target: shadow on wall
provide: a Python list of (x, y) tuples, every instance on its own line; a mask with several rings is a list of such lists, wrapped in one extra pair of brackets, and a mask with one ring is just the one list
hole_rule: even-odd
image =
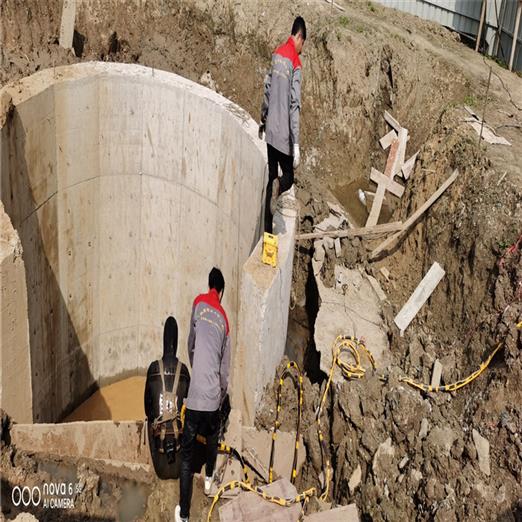
[[(33, 422), (55, 422), (60, 420), (98, 388), (70, 316), (67, 304), (68, 296), (63, 296), (59, 283), (60, 249), (65, 247), (58, 242), (59, 233), (57, 209), (58, 195), (56, 189), (38, 206), (35, 200), (35, 192), (47, 188), (56, 178), (56, 163), (40, 164), (45, 156), (42, 152), (38, 135), (31, 137), (38, 145), (27, 150), (27, 137), (19, 113), (15, 109), (2, 129), (2, 156), (8, 160), (3, 162), (1, 185), (2, 199), (7, 213), (22, 242), (27, 289), (28, 320), (32, 385)], [(16, 349), (15, 345), (3, 349)], [(70, 249), (66, 255), (72, 255)], [(70, 306), (77, 304), (71, 301)], [(16, 379), (12, 374), (9, 378)]]

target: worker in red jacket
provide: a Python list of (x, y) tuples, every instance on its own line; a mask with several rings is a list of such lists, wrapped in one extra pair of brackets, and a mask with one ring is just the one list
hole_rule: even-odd
[[(299, 131), (301, 100), (301, 84), (302, 78), (300, 57), (306, 38), (306, 26), (303, 18), (299, 16), (294, 20), (290, 37), (287, 41), (276, 49), (272, 56), (271, 68), (265, 78), (263, 98), (259, 130), (259, 136), (261, 140), (266, 132), (269, 178), (266, 193), (265, 216), (265, 232), (272, 233), (272, 221), (276, 208), (279, 195), (290, 189), (294, 181), (294, 170), (300, 162)], [(282, 176), (278, 179), (278, 166), (281, 166)]]
[(231, 349), (230, 345), (229, 326), (227, 316), (221, 304), (225, 286), (223, 274), (219, 269), (213, 268), (209, 274), (208, 283), (208, 293), (197, 296), (193, 304), (188, 341), (188, 351), (192, 372), (186, 403), (186, 409), (183, 433), (181, 438), (180, 465), (180, 503), (175, 509), (175, 522), (185, 522), (189, 520), (193, 478), (192, 469), (192, 455), (198, 434), (206, 437), (205, 493), (209, 494), (212, 484), (218, 447), (218, 441), (221, 417), (220, 412), (227, 394)]

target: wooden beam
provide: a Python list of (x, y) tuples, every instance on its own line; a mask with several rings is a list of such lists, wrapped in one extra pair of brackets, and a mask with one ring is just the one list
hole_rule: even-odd
[(515, 26), (513, 34), (513, 38), (511, 51), (509, 65), (509, 70), (512, 71), (513, 64), (519, 29), (522, 10), (522, 1), (519, 0), (516, 17), (515, 22)]
[(369, 227), (377, 225), (386, 189), (385, 185), (381, 183), (378, 186), (375, 194), (370, 213), (366, 222), (366, 227)]
[(370, 179), (379, 185), (379, 184), (383, 184), (386, 190), (390, 191), (391, 193), (400, 198), (404, 194), (405, 187), (394, 181), (393, 179), (389, 178), (382, 173), (376, 169), (372, 167), (371, 170)]
[(404, 233), (408, 231), (432, 205), (458, 177), (458, 171), (456, 168), (453, 173), (425, 203), (405, 221), (401, 229), (382, 243), (370, 253), (370, 260), (374, 260), (390, 252), (400, 240)]
[(384, 118), (387, 123), (398, 133), (400, 131), (401, 127), (401, 126), (397, 120), (387, 111), (385, 111), (384, 114)]
[(394, 319), (395, 323), (399, 329), (402, 335), (405, 330), (431, 295), (445, 274), (444, 269), (435, 261), (422, 280), (411, 295), (408, 300)]
[(408, 135), (408, 131), (406, 128), (402, 127), (399, 132), (398, 135), (399, 144), (398, 148), (397, 155), (395, 162), (393, 166), (392, 175), (391, 177), (400, 174), (403, 165), (405, 160), (406, 146)]
[(337, 238), (350, 238), (359, 237), (367, 239), (379, 236), (388, 233), (396, 232), (402, 228), (402, 222), (394, 222), (368, 227), (328, 231), (315, 232), (311, 233), (305, 233), (296, 235), (296, 240), (318, 239), (326, 237)]
[(482, 0), (482, 4), (481, 13), (478, 32), (476, 42), (475, 51), (478, 51), (479, 49), (482, 33), (484, 22), (485, 17), (487, 0)]

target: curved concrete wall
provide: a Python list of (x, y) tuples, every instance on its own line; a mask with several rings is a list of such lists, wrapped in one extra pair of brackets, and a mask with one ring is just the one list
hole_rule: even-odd
[[(264, 144), (257, 139), (257, 127), (244, 111), (218, 94), (173, 74), (133, 65), (86, 63), (43, 71), (1, 90), (0, 95), (11, 95), (16, 108), (1, 130), (1, 198), (21, 241), (26, 274), (33, 418), (39, 422), (56, 421), (90, 393), (95, 383), (103, 383), (146, 368), (150, 361), (161, 355), (163, 323), (169, 313), (177, 318), (180, 332), (179, 345), (182, 358), (186, 360), (186, 336), (192, 301), (196, 294), (206, 290), (208, 270), (215, 264), (223, 269), (226, 281), (224, 305), (228, 312), (235, 341), (241, 269), (260, 236), (266, 160)], [(2, 355), (18, 348), (2, 334)], [(15, 378), (3, 365), (2, 387)], [(2, 311), (2, 332), (6, 332), (6, 318)]]

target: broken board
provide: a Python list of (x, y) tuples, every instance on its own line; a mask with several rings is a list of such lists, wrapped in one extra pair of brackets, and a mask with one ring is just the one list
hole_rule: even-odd
[(397, 133), (393, 129), (389, 132), (379, 140), (381, 147), (385, 150), (391, 145), (393, 141), (397, 139)]
[(395, 323), (399, 329), (402, 337), (405, 330), (431, 295), (445, 274), (444, 269), (435, 261), (429, 270), (394, 320)]

